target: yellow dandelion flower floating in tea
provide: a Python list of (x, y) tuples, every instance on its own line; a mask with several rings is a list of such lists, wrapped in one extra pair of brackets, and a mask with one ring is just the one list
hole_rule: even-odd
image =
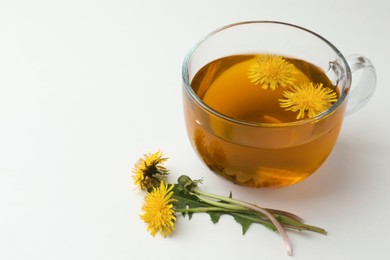
[(174, 185), (169, 185), (161, 181), (159, 187), (154, 187), (152, 191), (146, 195), (144, 203), (142, 207), (144, 214), (140, 215), (141, 219), (148, 225), (147, 230), (154, 236), (159, 232), (163, 237), (170, 236), (173, 229), (175, 229), (174, 224), (176, 218), (174, 214), (173, 203), (176, 200), (172, 198)]
[(286, 87), (292, 85), (295, 80), (294, 76), (297, 72), (294, 65), (286, 61), (283, 57), (279, 56), (271, 55), (266, 55), (262, 56), (258, 56), (255, 63), (251, 66), (248, 73), (248, 77), (252, 83), (258, 85), (262, 85), (262, 89), (272, 88), (270, 89), (274, 90), (278, 87)]
[(145, 190), (149, 188), (158, 186), (161, 180), (163, 180), (168, 173), (168, 170), (162, 165), (168, 158), (164, 158), (162, 152), (158, 151), (153, 153), (146, 154), (136, 162), (133, 171), (134, 184), (138, 186), (140, 189)]
[(299, 86), (292, 86), (290, 89), (283, 92), (283, 96), (287, 99), (279, 99), (280, 103), (280, 107), (285, 108), (286, 111), (298, 112), (296, 119), (304, 118), (306, 114), (310, 118), (326, 110), (327, 109), (338, 100), (338, 96), (336, 92), (331, 88), (323, 87), (323, 83), (316, 84), (311, 82), (309, 83), (302, 84)]

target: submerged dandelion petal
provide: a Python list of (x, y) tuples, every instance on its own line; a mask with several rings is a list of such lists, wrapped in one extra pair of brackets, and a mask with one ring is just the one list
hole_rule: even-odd
[(335, 90), (330, 88), (324, 87), (322, 83), (317, 84), (310, 82), (311, 83), (302, 84), (298, 86), (293, 86), (289, 89), (283, 92), (283, 96), (287, 99), (279, 99), (280, 107), (285, 108), (286, 111), (298, 112), (296, 119), (304, 118), (306, 114), (310, 118), (311, 118), (324, 111), (327, 109), (338, 100), (338, 96)]
[(148, 225), (147, 230), (154, 236), (159, 232), (163, 237), (170, 236), (173, 229), (175, 229), (174, 223), (176, 219), (174, 214), (173, 203), (176, 200), (172, 198), (173, 192), (173, 185), (169, 185), (161, 181), (160, 186), (156, 188), (156, 186), (151, 192), (146, 195), (144, 203), (142, 207), (144, 214), (140, 215), (141, 219)]

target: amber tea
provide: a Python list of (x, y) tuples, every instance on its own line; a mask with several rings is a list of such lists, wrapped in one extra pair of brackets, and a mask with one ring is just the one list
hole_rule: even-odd
[[(192, 89), (205, 105), (216, 111), (229, 123), (211, 115), (206, 120), (208, 124), (199, 124), (195, 118), (201, 116), (196, 110), (186, 109), (187, 128), (195, 148), (206, 164), (214, 171), (239, 184), (257, 187), (274, 187), (290, 185), (307, 177), (319, 167), (330, 153), (336, 141), (343, 117), (342, 113), (330, 114), (331, 120), (323, 120), (316, 123), (304, 124), (294, 123), (314, 117), (327, 109), (339, 99), (339, 92), (321, 69), (307, 61), (274, 55), (257, 54), (255, 55), (236, 55), (224, 57), (209, 63), (198, 71), (191, 82)], [(267, 124), (268, 127), (261, 131), (252, 129), (259, 124)], [(289, 127), (283, 126), (290, 123)]]
[[(370, 60), (361, 55), (343, 56), (339, 50), (323, 37), (307, 29), (291, 24), (274, 21), (247, 21), (224, 26), (210, 33), (196, 44), (185, 57), (182, 68), (183, 104), (186, 127), (192, 145), (199, 156), (212, 171), (238, 184), (256, 187), (279, 187), (291, 185), (305, 179), (317, 170), (327, 158), (335, 144), (345, 115), (354, 113), (365, 105), (374, 94), (376, 83), (376, 71)], [(353, 74), (358, 71), (360, 76), (352, 83)]]

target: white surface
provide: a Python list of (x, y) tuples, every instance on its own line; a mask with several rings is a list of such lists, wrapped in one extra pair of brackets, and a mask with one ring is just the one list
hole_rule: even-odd
[[(187, 1), (110, 1), (14, 1), (0, 0), (0, 259), (8, 260), (89, 259), (132, 259), (143, 256), (147, 259), (299, 259), (388, 259), (390, 206), (389, 138), (390, 124), (388, 119), (390, 90), (389, 85), (390, 38), (388, 33), (390, 2), (381, 0), (363, 1), (314, 1), (310, 0), (248, 1), (207, 0)], [(224, 25), (245, 20), (278, 20), (297, 24), (319, 33), (338, 47), (344, 55), (359, 53), (369, 57), (376, 67), (378, 75), (377, 92), (367, 106), (345, 120), (339, 140), (329, 159), (317, 173), (305, 181), (289, 188), (274, 190), (255, 190), (236, 186), (212, 174), (198, 159), (190, 146), (185, 133), (181, 95), (181, 68), (183, 57), (196, 41), (210, 31)], [(290, 233), (295, 255), (291, 258), (286, 255), (279, 235), (259, 226), (252, 226), (244, 237), (240, 228), (231, 217), (222, 217), (219, 224), (213, 225), (207, 215), (194, 215), (191, 221), (178, 217), (175, 235), (166, 239), (150, 236), (139, 216), (143, 193), (134, 189), (131, 177), (132, 164), (143, 154), (160, 148), (170, 159), (167, 166), (172, 170), (172, 179), (182, 173), (205, 178), (203, 190), (226, 195), (231, 190), (236, 197), (268, 207), (284, 209), (302, 216), (307, 222), (328, 229), (328, 237), (312, 233)]]

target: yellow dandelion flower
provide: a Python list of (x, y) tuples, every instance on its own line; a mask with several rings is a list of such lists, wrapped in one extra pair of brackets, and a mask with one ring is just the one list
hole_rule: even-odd
[(154, 187), (152, 191), (146, 195), (144, 203), (142, 207), (144, 214), (140, 216), (143, 221), (148, 224), (147, 229), (154, 237), (158, 232), (164, 237), (171, 235), (172, 230), (175, 230), (174, 221), (175, 223), (176, 218), (174, 214), (173, 203), (176, 200), (172, 198), (174, 185), (169, 185), (161, 181), (159, 187)]
[(338, 100), (338, 95), (336, 91), (330, 88), (324, 87), (322, 83), (316, 84), (311, 82), (309, 83), (302, 84), (299, 86), (294, 86), (287, 90), (283, 92), (283, 96), (287, 99), (279, 99), (280, 103), (280, 107), (285, 108), (286, 111), (291, 111), (295, 112), (299, 111), (296, 119), (303, 118), (306, 114), (310, 118), (326, 110), (327, 109)]
[(136, 185), (143, 190), (145, 190), (151, 187), (155, 187), (159, 185), (160, 181), (163, 180), (168, 173), (168, 170), (162, 165), (168, 158), (164, 158), (162, 152), (158, 151), (153, 153), (146, 154), (141, 158), (137, 161), (133, 169), (133, 173), (134, 183)]
[(263, 89), (272, 88), (270, 89), (274, 90), (278, 87), (286, 87), (293, 84), (295, 80), (294, 76), (297, 72), (297, 71), (294, 65), (286, 61), (283, 57), (279, 56), (271, 55), (266, 55), (262, 56), (258, 56), (255, 63), (249, 68), (248, 77), (253, 84), (257, 85), (261, 84)]

